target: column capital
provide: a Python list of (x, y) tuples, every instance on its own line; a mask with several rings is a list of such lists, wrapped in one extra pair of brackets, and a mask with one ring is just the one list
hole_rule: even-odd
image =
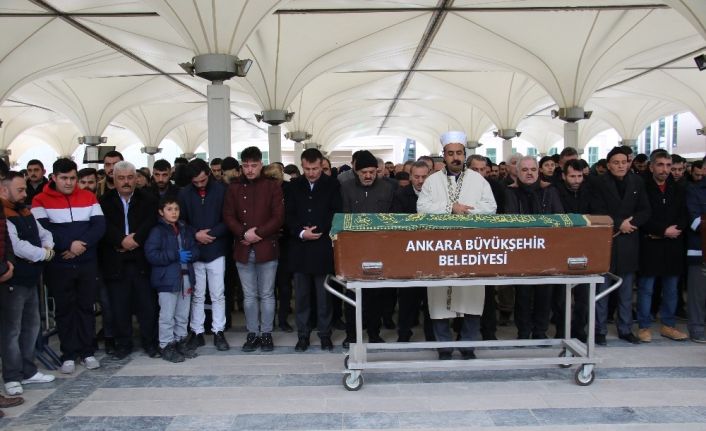
[(569, 123), (573, 123), (581, 120), (588, 119), (592, 116), (593, 111), (585, 111), (583, 107), (573, 106), (575, 107), (563, 107), (556, 110), (551, 110), (551, 118), (558, 118)]
[(264, 110), (259, 114), (255, 114), (255, 117), (258, 122), (264, 122), (272, 126), (276, 126), (282, 124), (282, 123), (291, 121), (295, 113), (296, 112), (289, 112), (284, 109), (273, 109), (269, 110)]
[(78, 143), (89, 146), (97, 146), (108, 142), (108, 138), (104, 136), (95, 136), (87, 135), (78, 137)]
[(191, 159), (195, 158), (195, 153), (189, 152), (185, 153), (183, 153), (179, 156), (185, 158), (188, 160), (192, 160)]
[(305, 131), (290, 131), (292, 132), (288, 132), (284, 135), (286, 139), (294, 141), (299, 143), (305, 140), (311, 139), (314, 136), (310, 133)]
[(499, 129), (495, 131), (494, 130), (493, 134), (495, 137), (499, 137), (503, 139), (504, 140), (510, 140), (521, 135), (522, 132), (518, 132), (517, 130), (513, 129)]
[(140, 149), (141, 154), (142, 153), (150, 155), (154, 155), (161, 152), (162, 150), (163, 149), (155, 146), (146, 146)]

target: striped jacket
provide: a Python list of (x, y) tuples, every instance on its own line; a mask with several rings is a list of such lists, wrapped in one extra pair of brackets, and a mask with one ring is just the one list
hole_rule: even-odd
[[(32, 213), (38, 222), (52, 233), (55, 244), (56, 256), (51, 264), (78, 264), (94, 260), (97, 256), (96, 252), (97, 246), (105, 231), (105, 220), (100, 206), (94, 194), (76, 187), (71, 195), (65, 195), (57, 191), (53, 182), (44, 187), (43, 192), (35, 196), (32, 202)], [(60, 254), (69, 249), (71, 244), (75, 239), (87, 243), (87, 251), (74, 259), (64, 260)]]

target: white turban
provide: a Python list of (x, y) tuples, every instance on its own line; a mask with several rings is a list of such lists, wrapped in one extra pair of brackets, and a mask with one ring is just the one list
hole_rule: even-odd
[(449, 131), (443, 134), (442, 134), (440, 139), (442, 148), (451, 143), (457, 143), (465, 146), (466, 142), (466, 134), (461, 131)]

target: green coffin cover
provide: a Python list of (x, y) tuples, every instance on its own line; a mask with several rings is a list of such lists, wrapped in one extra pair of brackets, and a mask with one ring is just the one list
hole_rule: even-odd
[(334, 217), (330, 234), (333, 239), (341, 231), (402, 231), (425, 230), (471, 229), (480, 228), (517, 228), (540, 227), (583, 227), (589, 224), (587, 220), (583, 215), (577, 214), (466, 214), (461, 215), (451, 214), (407, 214), (385, 213), (358, 213), (348, 214), (336, 213)]

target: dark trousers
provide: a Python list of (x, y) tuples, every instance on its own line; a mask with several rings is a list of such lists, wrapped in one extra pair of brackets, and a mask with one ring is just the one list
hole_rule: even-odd
[[(480, 316), (474, 315), (464, 314), (460, 320), (462, 321), (459, 340), (464, 341), (476, 341), (480, 339)], [(434, 319), (433, 322), (434, 333), (437, 341), (452, 341), (452, 337), (449, 322), (450, 319)], [(438, 348), (438, 352), (452, 352), (454, 348)], [(472, 352), (475, 349), (466, 347), (467, 348), (459, 348), (459, 352), (468, 351)]]
[(110, 295), (107, 286), (99, 272), (96, 280), (98, 288), (98, 300), (101, 306), (101, 312), (103, 332), (103, 338), (114, 338), (113, 322), (114, 320), (112, 308), (110, 302)]
[[(325, 289), (323, 285), (326, 275), (320, 274), (314, 274), (294, 273), (296, 323), (299, 338), (308, 338), (312, 330), (311, 321), (316, 320), (317, 333), (320, 338), (331, 336), (331, 322), (332, 316), (331, 297)], [(312, 319), (312, 314), (316, 314), (316, 319)]]
[(585, 339), (587, 336), (586, 327), (588, 322), (589, 304), (589, 284), (580, 284), (573, 287), (574, 301), (574, 308), (572, 316), (572, 332), (571, 336), (574, 338)]
[(40, 330), (40, 322), (38, 292), (37, 286), (10, 286), (3, 283), (0, 287), (0, 334), (1, 340), (0, 344), (2, 357), (2, 377), (5, 382), (19, 381), (31, 377), (38, 371), (34, 362), (35, 356), (36, 343)]
[(551, 285), (552, 292), (551, 305), (551, 320), (556, 328), (555, 338), (564, 338), (565, 309), (566, 289), (566, 285)]
[(424, 315), (424, 322), (423, 320), (425, 339), (427, 341), (435, 341), (432, 322), (430, 318), (428, 305), (427, 290), (425, 287), (411, 287), (409, 288), (402, 288), (398, 289), (399, 312), (398, 317), (398, 336), (400, 341), (409, 341), (413, 333), (411, 329), (418, 318), (421, 309)]
[(496, 303), (495, 292), (495, 286), (485, 286), (485, 295), (483, 312), (480, 321), (480, 329), (481, 335), (484, 340), (490, 340), (495, 339), (495, 337), (497, 326)]
[(62, 361), (84, 358), (94, 354), (95, 320), (94, 306), (97, 296), (97, 287), (96, 283), (97, 271), (96, 260), (75, 264), (65, 264), (49, 265), (46, 272), (48, 285), (55, 302), (55, 317), (62, 355)]
[(518, 338), (523, 339), (527, 339), (531, 336), (540, 338), (544, 338), (548, 329), (551, 306), (551, 286), (543, 285), (521, 285), (515, 287), (515, 321), (518, 331)]
[(382, 318), (386, 321), (392, 321), (394, 312), (397, 305), (398, 296), (397, 292), (397, 288), (383, 288), (381, 294), (381, 310)]
[(121, 279), (106, 280), (114, 316), (114, 333), (116, 341), (116, 348), (132, 351), (132, 340), (133, 333), (132, 322), (133, 307), (139, 324), (142, 347), (155, 346), (157, 342), (157, 301), (156, 292), (151, 288), (146, 271), (141, 270), (139, 266), (133, 262), (123, 262)]
[[(363, 320), (367, 326), (367, 332), (369, 336), (379, 336), (381, 323), (382, 310), (380, 289), (366, 289), (362, 291)], [(356, 337), (355, 316), (355, 308), (345, 303), (345, 321), (347, 338), (353, 339)], [(355, 299), (354, 291), (347, 290), (346, 294), (350, 299)]]

